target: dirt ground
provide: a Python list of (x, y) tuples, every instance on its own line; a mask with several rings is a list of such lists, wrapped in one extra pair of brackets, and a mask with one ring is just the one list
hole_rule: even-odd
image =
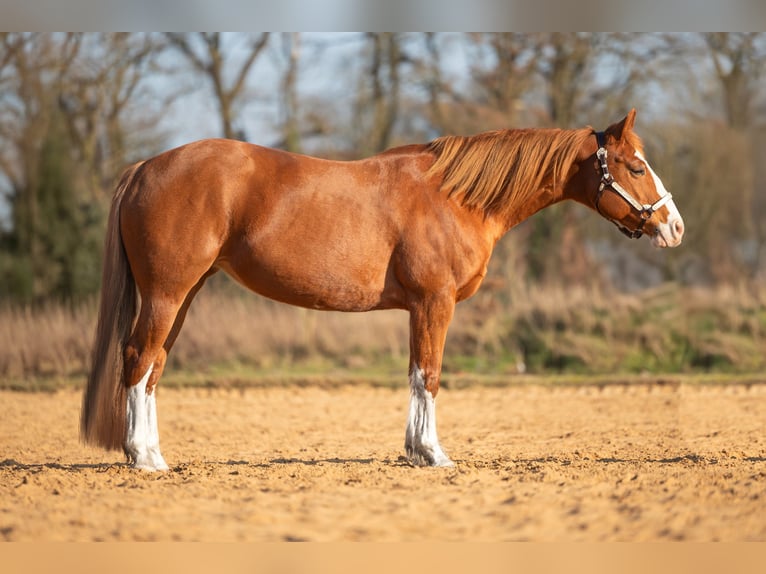
[(126, 468), (119, 453), (96, 450), (78, 443), (79, 392), (35, 393), (0, 392), (0, 540), (19, 541), (155, 540), (170, 541), (458, 541), (733, 541), (766, 540), (766, 385), (691, 386), (677, 385), (475, 388), (442, 390), (437, 401), (439, 432), (444, 449), (456, 463), (456, 469), (413, 468), (402, 457), (408, 390), (349, 385), (335, 388), (290, 386), (246, 389), (159, 389), (158, 400), (162, 449), (171, 471), (151, 474)]

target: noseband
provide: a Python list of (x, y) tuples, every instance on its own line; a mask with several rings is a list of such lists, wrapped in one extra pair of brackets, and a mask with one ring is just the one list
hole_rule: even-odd
[[(646, 221), (650, 219), (654, 212), (666, 204), (673, 197), (669, 192), (653, 204), (641, 204), (634, 198), (618, 183), (614, 179), (608, 169), (606, 143), (604, 132), (595, 132), (599, 148), (596, 153), (600, 165), (602, 174), (598, 192), (596, 196), (595, 205), (597, 212), (615, 224), (622, 233), (632, 239), (639, 238), (643, 235), (643, 228)], [(640, 220), (636, 229), (632, 231), (617, 221), (602, 212), (600, 208), (600, 201), (604, 191), (608, 188), (615, 192), (638, 213)]]

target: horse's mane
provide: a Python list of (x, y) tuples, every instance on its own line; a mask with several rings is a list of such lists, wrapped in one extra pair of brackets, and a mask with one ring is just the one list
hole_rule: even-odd
[(587, 127), (576, 130), (546, 129), (520, 129), (493, 131), (471, 136), (446, 136), (438, 138), (428, 144), (428, 150), (436, 155), (436, 160), (429, 170), (429, 175), (442, 174), (442, 189), (466, 206), (478, 208), (489, 214), (503, 214), (527, 200), (544, 185), (556, 186), (565, 177), (586, 139), (593, 136), (593, 128)]

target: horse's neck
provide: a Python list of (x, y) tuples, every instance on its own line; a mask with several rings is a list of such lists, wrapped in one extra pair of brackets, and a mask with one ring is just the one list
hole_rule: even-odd
[(577, 160), (573, 163), (565, 177), (555, 184), (551, 181), (544, 181), (542, 186), (531, 197), (512, 208), (509, 213), (508, 219), (504, 222), (506, 231), (543, 209), (567, 199), (575, 201), (589, 207), (593, 208), (593, 194), (598, 186), (598, 181), (592, 181), (592, 174), (582, 169), (586, 164), (584, 163), (592, 152), (588, 146), (584, 146), (580, 151)]
[(509, 211), (509, 215), (507, 221), (503, 222), (504, 231), (506, 232), (523, 221), (527, 219), (539, 211), (564, 199), (564, 196), (558, 191), (554, 191), (554, 187), (551, 183), (546, 183), (532, 196), (525, 201), (514, 207)]

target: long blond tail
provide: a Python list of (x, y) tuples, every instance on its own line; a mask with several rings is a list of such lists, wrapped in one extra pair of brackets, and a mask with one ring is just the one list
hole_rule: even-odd
[(99, 311), (94, 342), (91, 368), (83, 396), (80, 426), (81, 437), (84, 442), (112, 450), (122, 450), (126, 429), (126, 409), (127, 389), (123, 383), (124, 349), (133, 327), (137, 310), (137, 298), (135, 282), (126, 255), (120, 231), (120, 207), (125, 192), (132, 182), (137, 170), (143, 161), (130, 167), (123, 173), (112, 201), (106, 234)]

